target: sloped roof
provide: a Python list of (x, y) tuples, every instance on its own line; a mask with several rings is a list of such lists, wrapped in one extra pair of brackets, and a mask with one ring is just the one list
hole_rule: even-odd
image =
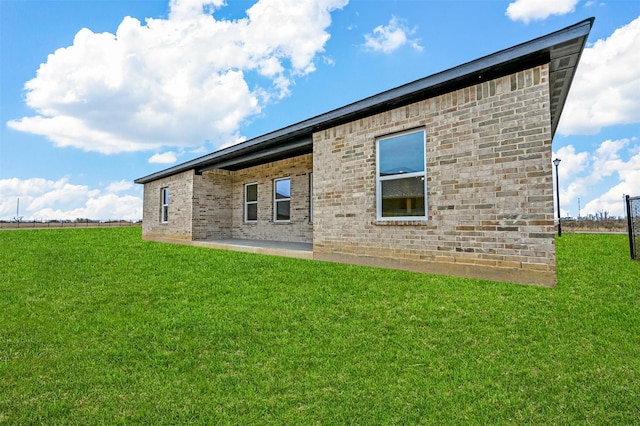
[(554, 135), (580, 58), (595, 18), (590, 18), (560, 30), (455, 67), (380, 93), (342, 107), (235, 145), (140, 178), (134, 181), (141, 184), (192, 169), (199, 173), (213, 169), (238, 170), (247, 167), (312, 152), (312, 133), (378, 113), (519, 71), (545, 63), (549, 63), (550, 93), (550, 103), (552, 126), (552, 135)]

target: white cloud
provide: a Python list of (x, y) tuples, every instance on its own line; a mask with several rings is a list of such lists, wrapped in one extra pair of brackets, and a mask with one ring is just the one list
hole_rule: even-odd
[[(575, 204), (578, 198), (589, 201), (583, 204), (580, 214), (584, 216), (604, 211), (615, 216), (624, 216), (623, 195), (634, 195), (638, 194), (640, 178), (640, 146), (636, 138), (603, 141), (593, 153), (585, 152), (576, 153), (572, 145), (560, 148), (553, 156), (562, 159), (559, 169), (561, 190), (560, 194), (562, 215), (567, 215)], [(599, 187), (606, 188), (605, 192), (597, 193)], [(628, 159), (624, 159), (622, 155), (623, 152)], [(574, 208), (573, 215), (578, 215)], [(607, 185), (600, 185), (606, 181)]]
[(19, 214), (25, 220), (47, 220), (66, 219), (73, 220), (79, 218), (100, 219), (104, 220), (113, 219), (138, 220), (142, 218), (142, 198), (138, 196), (129, 194), (115, 194), (132, 188), (132, 183), (125, 181), (113, 182), (109, 184), (105, 190), (93, 189), (85, 185), (78, 185), (70, 183), (68, 178), (64, 177), (56, 181), (39, 178), (21, 179), (14, 178), (8, 179), (0, 179), (0, 219), (7, 220), (16, 217), (19, 198), (20, 209)]
[(196, 17), (205, 11), (211, 13), (217, 8), (224, 6), (226, 1), (222, 0), (170, 0), (170, 17), (177, 20), (180, 19), (187, 20)]
[(605, 193), (586, 204), (583, 211), (583, 215), (588, 214), (596, 215), (596, 213), (607, 212), (609, 216), (614, 216), (625, 217), (624, 207), (625, 207), (623, 195), (630, 195), (634, 196), (638, 193), (637, 184), (632, 184), (640, 181), (640, 164), (636, 170), (628, 170), (624, 178), (619, 184), (612, 187)]
[(288, 95), (295, 78), (315, 71), (314, 58), (321, 52), (330, 36), (327, 30), (331, 23), (331, 11), (344, 7), (348, 0), (260, 0), (247, 10), (245, 18), (231, 21), (214, 17), (215, 9), (224, 6), (224, 0), (171, 0), (169, 17), (165, 19), (147, 19), (145, 25), (130, 17), (124, 18), (115, 33), (95, 33), (85, 28), (77, 33), (71, 46), (56, 50), (38, 70), (35, 78), (25, 83), (26, 103), (37, 115), (8, 121), (8, 126), (15, 130), (46, 136), (57, 146), (109, 153), (155, 149), (168, 146), (185, 148), (199, 146), (207, 139), (216, 147), (240, 138), (239, 125), (249, 116), (259, 113), (267, 102)]
[(366, 33), (364, 47), (369, 50), (386, 53), (390, 53), (407, 44), (411, 45), (412, 48), (418, 51), (422, 51), (422, 47), (419, 43), (419, 39), (412, 39), (408, 37), (416, 33), (416, 29), (410, 29), (400, 20), (393, 15), (387, 25), (380, 25), (375, 28), (370, 35)]
[(564, 15), (574, 11), (578, 0), (517, 0), (509, 4), (505, 13), (510, 19), (515, 21), (520, 20), (526, 23), (535, 20), (542, 20), (547, 18), (552, 15)]
[(122, 181), (113, 182), (109, 184), (106, 188), (107, 193), (108, 192), (120, 192), (129, 190), (133, 187), (133, 183), (129, 181), (124, 180), (120, 180)]
[(577, 174), (585, 170), (589, 161), (589, 153), (585, 152), (576, 153), (575, 148), (571, 145), (562, 147), (554, 154), (554, 158), (561, 158), (561, 164), (558, 168), (560, 175), (560, 179), (563, 181), (569, 177), (569, 173)]
[(585, 48), (559, 124), (558, 131), (563, 134), (597, 134), (602, 127), (640, 122), (640, 72), (640, 33), (640, 16), (628, 24), (618, 29), (607, 39), (596, 41), (591, 47)]
[(168, 152), (161, 153), (157, 153), (150, 157), (148, 161), (150, 163), (164, 164), (168, 164), (175, 163), (177, 160), (177, 156), (175, 152), (171, 151), (166, 151)]
[(77, 218), (103, 220), (138, 220), (142, 218), (141, 198), (129, 195), (119, 196), (112, 194), (105, 194), (94, 198), (90, 198), (86, 200), (85, 204), (79, 207), (70, 209), (59, 209), (45, 208), (34, 213), (32, 217), (36, 219), (53, 220), (58, 219), (67, 220), (74, 220)]

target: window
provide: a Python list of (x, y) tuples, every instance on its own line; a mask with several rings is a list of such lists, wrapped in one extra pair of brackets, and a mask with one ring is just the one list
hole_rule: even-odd
[(377, 213), (378, 219), (422, 220), (426, 218), (427, 205), (426, 200), (425, 131), (413, 131), (390, 137), (382, 138), (377, 141)]
[(245, 184), (245, 201), (244, 218), (245, 222), (256, 222), (257, 218), (258, 196), (257, 197), (258, 187), (257, 183), (251, 183), (249, 184)]
[(310, 173), (309, 176), (309, 222), (313, 222), (314, 205), (313, 196), (313, 173)]
[(169, 188), (166, 187), (161, 189), (161, 221), (162, 223), (166, 223), (168, 222), (168, 218), (169, 196)]
[(278, 179), (274, 181), (274, 222), (288, 222), (290, 219), (290, 178), (286, 178), (282, 179)]

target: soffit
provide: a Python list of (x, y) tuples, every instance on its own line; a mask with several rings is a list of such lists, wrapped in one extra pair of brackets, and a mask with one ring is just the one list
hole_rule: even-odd
[(583, 36), (561, 44), (553, 46), (550, 50), (549, 74), (550, 84), (549, 90), (550, 94), (550, 107), (552, 123), (552, 135), (554, 135), (574, 77), (576, 72), (580, 57), (588, 35)]

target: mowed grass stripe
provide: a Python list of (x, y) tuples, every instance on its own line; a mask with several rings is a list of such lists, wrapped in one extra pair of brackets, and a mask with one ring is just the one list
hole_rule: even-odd
[(139, 228), (0, 231), (0, 423), (13, 424), (179, 424), (457, 424), (461, 423), (634, 424), (640, 410), (640, 262), (629, 261), (625, 235), (568, 234), (557, 240), (558, 287), (553, 289), (223, 251), (142, 241)]

